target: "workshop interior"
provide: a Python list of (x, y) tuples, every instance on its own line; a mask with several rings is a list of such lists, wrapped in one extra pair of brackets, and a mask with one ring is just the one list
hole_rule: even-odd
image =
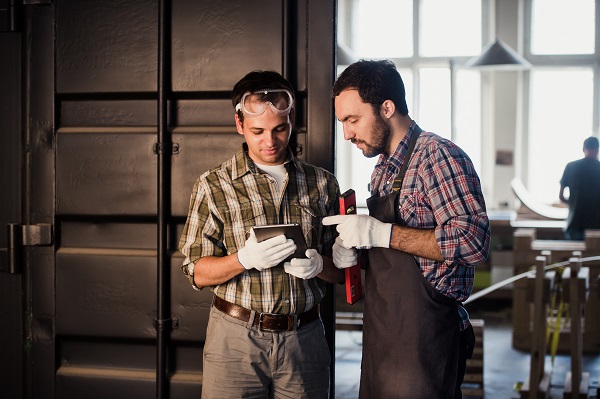
[[(454, 141), (470, 156), (480, 179), (491, 227), (490, 255), (476, 270), (473, 292), (465, 304), (477, 337), (473, 358), (469, 359), (462, 389), (464, 398), (597, 398), (600, 381), (600, 227), (586, 230), (582, 240), (564, 239), (570, 208), (559, 200), (560, 179), (566, 164), (582, 157), (582, 142), (588, 137), (600, 137), (600, 3), (596, 0), (289, 0), (0, 0), (0, 329), (0, 397), (8, 399), (147, 398), (199, 398), (201, 389), (203, 348), (213, 295), (210, 289), (193, 290), (181, 270), (183, 258), (178, 249), (193, 185), (199, 175), (230, 158), (244, 142), (233, 121), (232, 86), (250, 70), (275, 70), (296, 87), (293, 143), (300, 159), (335, 173), (342, 192), (354, 189), (357, 213), (368, 213), (369, 183), (377, 158), (367, 158), (344, 138), (340, 122), (336, 118), (331, 89), (337, 77), (347, 66), (362, 59), (391, 59), (404, 79), (409, 112), (422, 128)], [(364, 299), (348, 302), (344, 285), (330, 284), (320, 309), (331, 354), (330, 398), (359, 398)]]

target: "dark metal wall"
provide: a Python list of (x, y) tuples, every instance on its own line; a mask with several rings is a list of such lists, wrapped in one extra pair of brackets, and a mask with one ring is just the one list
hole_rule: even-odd
[[(179, 269), (182, 259), (176, 250), (194, 181), (201, 173), (230, 157), (243, 141), (234, 128), (230, 92), (235, 82), (251, 69), (272, 69), (282, 72), (298, 88), (299, 108), (296, 130), (302, 158), (333, 171), (333, 114), (329, 93), (334, 77), (335, 1), (255, 0), (234, 1), (178, 0), (161, 2), (167, 9), (159, 12), (159, 0), (55, 0), (18, 3), (22, 25), (17, 31), (0, 33), (1, 70), (0, 112), (9, 121), (1, 126), (2, 205), (0, 223), (19, 223), (31, 245), (22, 246), (22, 270), (9, 273), (8, 249), (2, 252), (0, 322), (11, 327), (0, 331), (2, 355), (0, 389), (12, 398), (64, 398), (199, 397), (202, 375), (202, 348), (211, 296), (209, 290), (193, 291)], [(167, 132), (159, 136), (160, 97), (166, 99)], [(330, 344), (333, 344), (333, 296), (329, 296), (326, 314)], [(166, 64), (159, 63), (159, 25), (164, 27)], [(162, 67), (167, 84), (160, 88), (158, 76)], [(161, 362), (158, 346), (163, 346), (167, 357)], [(158, 311), (160, 302), (168, 305), (163, 315)], [(0, 233), (0, 248), (7, 239), (7, 233)], [(165, 334), (157, 345), (157, 328)], [(161, 265), (161, 253), (166, 253), (167, 265)], [(158, 162), (168, 162), (162, 170)]]
[(21, 98), (21, 35), (17, 32), (12, 31), (7, 13), (2, 15), (0, 34), (0, 54), (10, 54), (11, 58), (2, 56), (0, 63), (0, 132), (0, 273), (0, 359), (0, 392), (8, 397), (19, 397), (20, 391), (19, 383), (22, 379), (22, 365), (23, 347), (21, 343), (23, 318), (22, 310), (22, 276), (18, 270), (11, 270), (10, 254), (8, 250), (9, 231), (8, 223), (19, 222), (21, 213), (21, 120), (20, 116)]

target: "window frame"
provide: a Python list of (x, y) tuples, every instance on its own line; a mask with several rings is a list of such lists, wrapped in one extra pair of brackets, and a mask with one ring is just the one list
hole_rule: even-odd
[[(457, 108), (455, 104), (457, 72), (472, 56), (453, 56), (425, 57), (420, 55), (420, 33), (422, 24), (420, 0), (413, 0), (413, 28), (412, 43), (413, 49), (412, 56), (400, 58), (386, 57), (396, 64), (398, 69), (409, 69), (413, 77), (411, 90), (413, 94), (412, 103), (408, 104), (411, 117), (418, 123), (420, 112), (419, 106), (420, 102), (419, 70), (423, 68), (448, 68), (450, 72), (450, 128), (451, 140), (456, 141), (456, 118)], [(338, 39), (342, 38), (341, 42), (347, 47), (351, 48), (351, 35), (348, 29), (355, 21), (351, 8), (353, 0), (338, 2), (338, 19), (341, 13), (346, 21), (338, 31)], [(486, 43), (492, 39), (494, 28), (488, 22), (494, 19), (490, 12), (493, 0), (481, 0), (482, 26), (481, 25), (482, 43)], [(493, 167), (488, 160), (488, 154), (492, 139), (482, 133), (481, 138), (481, 147), (478, 155), (481, 160), (480, 173), (485, 174), (487, 170)], [(485, 79), (484, 73), (481, 77), (481, 95), (482, 101), (481, 132), (486, 123), (482, 116), (489, 114), (483, 108), (485, 103), (484, 94), (488, 92), (489, 81)], [(336, 169), (338, 159), (348, 160), (350, 157), (348, 148), (339, 149), (336, 145)], [(342, 170), (335, 172), (343, 182), (347, 178)], [(493, 190), (487, 187), (480, 175), (484, 192)], [(344, 134), (336, 127), (336, 142), (340, 142), (338, 135)], [(364, 207), (363, 200), (359, 197), (357, 207)], [(338, 68), (345, 65), (339, 64)]]
[[(522, 0), (520, 9), (522, 17), (519, 23), (523, 25), (523, 55), (532, 65), (531, 69), (523, 72), (520, 95), (523, 106), (523, 111), (521, 117), (517, 119), (522, 134), (518, 135), (515, 144), (517, 167), (515, 174), (527, 188), (529, 181), (529, 174), (527, 158), (529, 153), (530, 122), (531, 71), (547, 69), (567, 69), (581, 67), (591, 68), (593, 72), (593, 115), (589, 135), (598, 137), (600, 129), (600, 22), (600, 2), (595, 0), (595, 52), (591, 54), (535, 54), (531, 53), (533, 6), (533, 0)], [(573, 159), (566, 160), (560, 160), (565, 164)], [(561, 178), (557, 176), (557, 182)], [(557, 193), (559, 188), (557, 183)]]
[[(587, 67), (593, 70), (593, 111), (590, 135), (600, 137), (600, 0), (595, 0), (595, 54), (531, 54), (533, 0), (481, 0), (482, 24), (482, 43), (486, 44), (498, 37), (520, 52), (533, 66), (530, 70), (504, 72), (489, 70), (481, 70), (481, 112), (480, 177), (488, 209), (505, 209), (514, 210), (519, 204), (510, 186), (511, 179), (519, 178), (527, 188), (529, 178), (528, 161), (530, 133), (531, 71), (543, 68), (560, 68)], [(419, 69), (430, 67), (451, 67), (451, 93), (456, 94), (456, 71), (472, 57), (421, 57), (419, 47), (421, 25), (420, 0), (413, 0), (413, 56), (404, 58), (388, 57), (401, 69), (410, 69), (413, 75), (412, 102), (409, 106), (410, 114), (418, 123), (420, 114), (419, 103)], [(496, 153), (505, 150), (513, 151), (513, 164), (508, 166), (496, 164)], [(451, 103), (451, 139), (456, 140), (456, 103), (453, 96)], [(338, 2), (340, 9), (351, 8), (354, 0)], [(338, 31), (348, 35), (351, 25)], [(511, 87), (507, 90), (504, 86), (508, 82)], [(512, 131), (508, 136), (502, 132)], [(509, 101), (509, 106), (501, 104)]]

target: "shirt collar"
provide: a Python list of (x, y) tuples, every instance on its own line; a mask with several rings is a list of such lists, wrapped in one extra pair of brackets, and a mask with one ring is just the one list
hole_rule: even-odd
[[(242, 148), (238, 150), (234, 156), (234, 162), (232, 170), (232, 179), (234, 180), (240, 178), (248, 173), (258, 174), (261, 173), (252, 159), (248, 156), (248, 147), (246, 143), (242, 143)], [(293, 155), (292, 151), (288, 147), (286, 150), (287, 156), (284, 166), (291, 162), (298, 170), (303, 171), (303, 167), (298, 158)]]

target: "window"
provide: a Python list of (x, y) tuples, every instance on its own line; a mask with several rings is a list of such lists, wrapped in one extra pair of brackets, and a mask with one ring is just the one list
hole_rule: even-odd
[(559, 70), (537, 70), (532, 72), (531, 81), (530, 130), (529, 140), (531, 146), (528, 159), (528, 189), (538, 201), (550, 204), (557, 201), (559, 188), (559, 182), (566, 163), (582, 157), (582, 143), (591, 133), (593, 109), (593, 71), (589, 69)]
[[(409, 114), (423, 129), (451, 139), (465, 150), (479, 170), (481, 159), (481, 80), (478, 72), (456, 68), (482, 49), (482, 0), (457, 0), (450, 2), (444, 0), (338, 0), (338, 41), (352, 50), (356, 58), (389, 58), (396, 64), (405, 84)], [(342, 125), (338, 123), (336, 138), (336, 174), (342, 191), (352, 187), (357, 193), (357, 205), (364, 208), (369, 194), (367, 187), (377, 158), (366, 159), (356, 147), (343, 139)], [(344, 69), (346, 65), (339, 65), (338, 74)], [(413, 32), (419, 32), (415, 38)]]
[(429, 0), (421, 0), (421, 22), (419, 26), (420, 36), (420, 55), (424, 57), (453, 57), (462, 55), (471, 56), (478, 54), (481, 50), (482, 42), (481, 21), (482, 17), (481, 0), (455, 0), (451, 1)]
[(536, 54), (593, 54), (595, 31), (594, 25), (595, 17), (595, 11), (594, 0), (571, 0), (567, 2), (560, 0), (532, 0), (531, 38), (531, 53)]
[[(565, 165), (571, 161), (582, 157), (582, 141), (589, 136), (599, 136), (600, 126), (600, 34), (595, 0), (517, 0), (511, 1), (487, 0), (338, 0), (338, 41), (353, 51), (356, 58), (389, 58), (396, 64), (405, 82), (410, 115), (424, 129), (452, 139), (471, 157), (481, 179), (488, 210), (518, 207), (510, 182), (515, 176), (522, 180), (532, 197), (546, 204), (557, 204), (560, 178)], [(353, 188), (357, 191), (358, 206), (364, 206), (368, 195), (367, 186), (375, 159), (364, 159), (361, 152), (341, 137), (342, 131), (339, 126), (336, 142), (336, 172), (342, 189)], [(525, 71), (465, 69), (461, 66), (472, 57), (480, 54), (483, 45), (497, 38), (501, 39), (523, 54), (533, 67)], [(346, 66), (338, 65), (339, 73)]]
[[(372, 58), (409, 57), (413, 55), (412, 44), (413, 18), (413, 0), (358, 0), (356, 12), (353, 12), (353, 33), (350, 41), (355, 43), (354, 49), (361, 57)], [(390, 46), (390, 43), (398, 44)]]
[(531, 0), (530, 41), (530, 56), (534, 66), (529, 73), (527, 86), (529, 102), (528, 122), (526, 126), (527, 138), (527, 150), (524, 154), (524, 172), (522, 177), (530, 194), (539, 201), (548, 204), (558, 203), (559, 181), (565, 166), (569, 162), (583, 157), (582, 148), (584, 139), (597, 133), (597, 113), (598, 105), (595, 101), (594, 87), (598, 87), (598, 75), (597, 70), (598, 56), (595, 52), (595, 0), (574, 0), (566, 3), (558, 0)]

